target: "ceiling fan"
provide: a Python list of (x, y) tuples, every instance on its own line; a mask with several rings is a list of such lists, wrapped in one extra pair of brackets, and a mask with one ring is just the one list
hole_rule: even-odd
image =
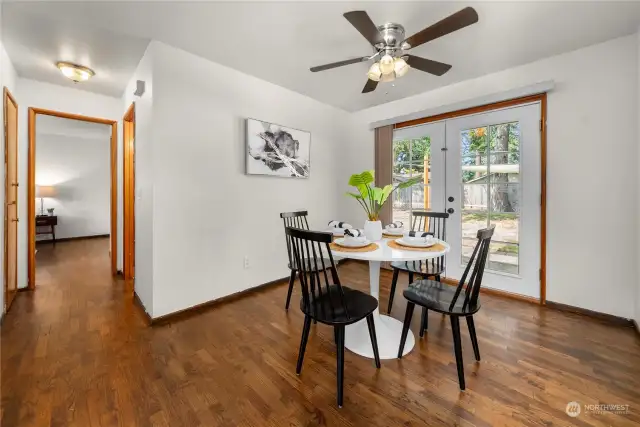
[(371, 56), (360, 57), (309, 68), (313, 73), (352, 64), (363, 62), (380, 57), (370, 68), (367, 75), (368, 79), (361, 93), (366, 93), (374, 91), (380, 81), (385, 82), (392, 81), (404, 75), (411, 68), (439, 76), (445, 74), (452, 66), (447, 64), (409, 54), (406, 51), (443, 36), (478, 22), (478, 13), (471, 7), (467, 7), (405, 39), (405, 31), (402, 25), (394, 23), (387, 23), (377, 27), (365, 11), (354, 11), (348, 12), (343, 15), (372, 45), (374, 52)]

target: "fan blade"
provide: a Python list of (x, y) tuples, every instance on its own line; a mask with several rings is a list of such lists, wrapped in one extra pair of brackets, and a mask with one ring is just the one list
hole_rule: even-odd
[(406, 61), (411, 67), (434, 75), (440, 76), (446, 73), (452, 66), (448, 64), (443, 63), (420, 57), (412, 55), (405, 55), (408, 57)]
[(365, 85), (362, 91), (362, 93), (367, 93), (371, 92), (375, 90), (379, 82), (369, 79)]
[(343, 66), (367, 61), (370, 57), (362, 57), (360, 58), (355, 58), (347, 60), (326, 64), (319, 66), (311, 67), (309, 71), (314, 72), (322, 71)]
[(367, 40), (374, 46), (378, 43), (383, 43), (384, 39), (371, 19), (365, 11), (353, 11), (342, 14)]
[(405, 40), (412, 48), (414, 48), (427, 42), (443, 36), (478, 22), (479, 17), (476, 11), (471, 7), (467, 7), (463, 9), (413, 35)]

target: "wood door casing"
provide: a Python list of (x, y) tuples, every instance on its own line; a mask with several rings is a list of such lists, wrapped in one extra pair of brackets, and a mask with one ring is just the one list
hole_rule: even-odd
[(123, 226), (123, 272), (125, 279), (134, 279), (135, 275), (135, 104), (132, 104), (123, 117)]
[(111, 222), (110, 232), (111, 240), (110, 251), (112, 275), (117, 275), (118, 238), (117, 233), (117, 144), (117, 121), (113, 120), (32, 107), (28, 107), (28, 152), (27, 175), (27, 215), (26, 219), (27, 225), (28, 248), (27, 257), (27, 283), (29, 289), (35, 289), (35, 218), (36, 214), (35, 201), (35, 166), (36, 144), (36, 116), (41, 115), (57, 117), (92, 123), (111, 125), (110, 151), (111, 195), (111, 206), (110, 210)]
[(8, 311), (17, 292), (17, 238), (18, 216), (18, 172), (17, 155), (18, 147), (17, 143), (18, 109), (17, 103), (5, 86), (4, 91), (4, 115), (5, 137), (5, 192), (4, 259), (5, 305), (2, 309)]

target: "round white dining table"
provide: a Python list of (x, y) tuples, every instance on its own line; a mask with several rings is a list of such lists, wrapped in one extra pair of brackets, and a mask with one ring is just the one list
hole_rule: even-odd
[[(415, 261), (439, 257), (450, 251), (450, 246), (444, 241), (438, 241), (446, 248), (442, 251), (433, 251), (400, 250), (389, 247), (387, 243), (390, 239), (385, 239), (375, 242), (379, 246), (378, 250), (367, 252), (346, 252), (332, 249), (332, 254), (337, 257), (368, 261), (369, 265), (370, 293), (379, 301), (380, 271), (382, 262)], [(390, 359), (397, 358), (403, 323), (395, 318), (380, 314), (378, 306), (374, 313), (374, 319), (380, 359)], [(373, 351), (366, 320), (362, 320), (347, 326), (345, 330), (345, 347), (356, 354), (373, 359)], [(415, 337), (410, 330), (404, 348), (403, 355), (409, 353), (415, 345)]]

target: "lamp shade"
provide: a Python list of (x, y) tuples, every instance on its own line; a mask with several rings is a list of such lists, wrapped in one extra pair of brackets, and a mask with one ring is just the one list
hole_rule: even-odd
[(388, 54), (386, 54), (380, 59), (379, 66), (380, 70), (382, 74), (388, 74), (394, 71), (394, 61), (392, 56)]
[(56, 192), (55, 187), (51, 186), (36, 186), (36, 197), (41, 198), (50, 197), (54, 197), (56, 196)]
[(410, 67), (403, 58), (395, 58), (394, 61), (394, 69), (396, 76), (397, 77), (401, 77), (405, 75), (409, 69)]

